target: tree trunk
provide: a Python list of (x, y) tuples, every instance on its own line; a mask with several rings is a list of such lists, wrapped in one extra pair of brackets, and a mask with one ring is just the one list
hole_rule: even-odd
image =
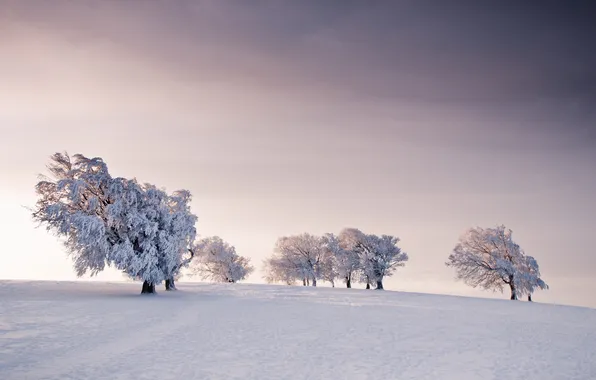
[(312, 286), (315, 287), (317, 286), (317, 281), (315, 277), (313, 277), (312, 280)]
[(306, 278), (303, 278), (303, 286), (304, 286), (308, 285), (306, 283)]
[(346, 284), (347, 288), (351, 288), (351, 279), (350, 277), (346, 277)]
[(531, 302), (532, 302), (532, 298), (530, 293), (528, 296), (528, 301)]
[(384, 290), (382, 280), (377, 280), (377, 282), (376, 289), (379, 290)]
[(366, 289), (371, 289), (370, 284), (371, 283), (367, 282), (366, 287)]
[(169, 279), (166, 279), (165, 284), (165, 290), (168, 291), (173, 291), (177, 290), (176, 285), (175, 287), (175, 282), (173, 278)]
[(141, 294), (156, 294), (155, 285), (156, 284), (150, 284), (149, 282), (145, 281), (143, 283), (142, 290)]
[(517, 300), (517, 296), (514, 281), (513, 283), (513, 279), (511, 279), (509, 284), (510, 286), (511, 291), (511, 295), (510, 300)]
[(310, 279), (308, 278), (306, 278), (306, 286), (310, 286)]

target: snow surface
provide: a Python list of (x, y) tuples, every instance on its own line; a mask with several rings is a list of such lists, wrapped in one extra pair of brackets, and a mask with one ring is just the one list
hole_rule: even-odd
[(140, 284), (81, 282), (29, 282), (1, 281), (0, 286), (0, 380), (50, 379), (75, 380), (174, 379), (430, 379), (498, 379), (596, 379), (596, 309), (532, 303), (384, 291), (233, 284), (216, 285), (178, 283), (179, 292), (160, 291), (157, 296), (140, 296)]

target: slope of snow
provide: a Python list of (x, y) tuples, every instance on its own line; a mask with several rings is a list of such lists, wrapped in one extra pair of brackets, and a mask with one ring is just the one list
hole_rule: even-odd
[(140, 285), (74, 282), (0, 282), (0, 380), (55, 379), (65, 380), (220, 379), (458, 379), (541, 379), (596, 379), (596, 310), (591, 309), (533, 303), (405, 293), (342, 289), (229, 284), (231, 285), (180, 284), (178, 293), (161, 291), (157, 296), (139, 296)]

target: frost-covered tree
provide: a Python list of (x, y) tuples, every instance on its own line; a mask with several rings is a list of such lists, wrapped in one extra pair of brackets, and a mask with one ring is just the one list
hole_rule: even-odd
[(539, 266), (535, 258), (531, 256), (524, 256), (518, 266), (518, 273), (515, 277), (517, 294), (520, 296), (527, 295), (530, 302), (532, 301), (532, 294), (537, 289), (549, 289), (549, 287), (540, 277), (540, 273)]
[(352, 241), (352, 229), (345, 229), (337, 236), (331, 233), (323, 235), (323, 244), (325, 249), (329, 254), (326, 262), (326, 266), (331, 266), (332, 269), (327, 269), (326, 272), (331, 271), (334, 277), (342, 279), (345, 283), (347, 288), (351, 288), (353, 279), (360, 269), (360, 260), (357, 252), (354, 251)]
[(373, 235), (371, 239), (375, 248), (371, 260), (368, 261), (372, 263), (372, 270), (375, 280), (377, 283), (377, 289), (383, 289), (383, 282), (384, 277), (393, 275), (393, 274), (397, 268), (405, 266), (405, 262), (409, 260), (407, 253), (403, 252), (397, 244), (401, 241), (398, 237), (390, 235), (383, 235), (379, 236)]
[(294, 285), (298, 281), (302, 282), (303, 287), (310, 285), (309, 271), (301, 260), (297, 260), (295, 256), (275, 254), (274, 255), (264, 260), (263, 265), (264, 279), (269, 283), (274, 283), (281, 282), (290, 285)]
[(33, 219), (58, 235), (65, 238), (64, 244), (73, 261), (73, 265), (77, 276), (83, 276), (88, 272), (93, 276), (103, 270), (108, 263), (108, 257), (110, 246), (118, 243), (119, 239), (116, 229), (106, 228), (109, 221), (109, 208), (117, 192), (113, 185), (115, 181), (110, 175), (104, 162), (98, 158), (89, 159), (81, 155), (74, 155), (73, 160), (66, 154), (57, 153), (52, 156), (48, 166), (49, 176), (42, 176), (36, 186), (36, 191), (38, 198), (36, 205), (32, 212)]
[(372, 234), (366, 234), (359, 230), (354, 228), (348, 228), (343, 230), (340, 234), (342, 245), (347, 251), (354, 252), (359, 259), (359, 280), (367, 284), (367, 289), (369, 289), (371, 284), (376, 284), (376, 289), (383, 290), (383, 279), (387, 276), (391, 276), (397, 268), (403, 267), (410, 257), (398, 247), (399, 238), (389, 235), (383, 235), (379, 236)]
[(188, 207), (189, 193), (185, 191), (176, 192), (172, 197), (150, 185), (141, 185), (135, 180), (111, 177), (106, 164), (101, 158), (88, 158), (79, 154), (71, 157), (66, 154), (57, 153), (52, 156), (48, 167), (51, 177), (43, 177), (36, 187), (38, 200), (32, 212), (34, 219), (63, 239), (68, 253), (72, 258), (77, 275), (81, 276), (88, 272), (93, 276), (109, 265), (114, 266), (132, 278), (143, 280), (143, 293), (155, 293), (155, 285), (166, 279), (173, 278), (187, 262), (184, 256), (188, 250), (188, 243), (194, 239), (196, 216), (192, 215)]
[[(281, 282), (287, 285), (295, 285), (296, 281), (300, 279), (304, 279), (304, 277), (297, 266), (286, 257), (271, 257), (263, 260), (263, 271), (264, 275), (263, 277), (267, 283), (276, 283)], [(303, 285), (307, 285), (305, 281)]]
[(244, 279), (254, 271), (254, 267), (250, 264), (250, 260), (246, 257), (240, 256), (235, 252), (235, 247), (224, 241), (217, 236), (200, 239), (194, 247), (196, 256), (191, 265), (191, 270), (194, 274), (211, 281), (235, 283)]
[(338, 278), (342, 278), (339, 271), (339, 263), (336, 256), (334, 251), (328, 248), (325, 237), (324, 236), (322, 241), (323, 247), (323, 251), (319, 266), (319, 276), (322, 280), (330, 283), (335, 288), (335, 283)]
[(166, 205), (168, 210), (162, 213), (163, 218), (162, 221), (163, 229), (168, 232), (169, 239), (171, 243), (162, 247), (172, 249), (169, 262), (164, 266), (166, 273), (166, 277), (165, 284), (166, 290), (176, 290), (175, 279), (181, 276), (181, 270), (189, 265), (195, 254), (192, 245), (196, 235), (196, 230), (195, 225), (197, 218), (190, 210), (190, 203), (192, 199), (191, 193), (186, 190), (178, 190), (168, 197)]
[(348, 255), (348, 259), (357, 260), (355, 261), (351, 261), (347, 264), (352, 266), (352, 270), (346, 274), (349, 279), (350, 286), (355, 281), (367, 284), (366, 285), (366, 289), (371, 289), (372, 277), (365, 270), (365, 257), (363, 254), (363, 244), (366, 240), (366, 234), (357, 228), (345, 228), (338, 234), (341, 249)]
[(322, 272), (325, 255), (325, 251), (322, 238), (308, 233), (298, 235), (281, 237), (276, 242), (273, 256), (266, 261), (266, 279), (283, 279), (287, 283), (291, 278), (302, 280), (304, 286), (311, 284), (315, 287)]
[(517, 287), (521, 286), (529, 286), (518, 277), (522, 271), (522, 267), (525, 261), (524, 254), (519, 245), (512, 240), (512, 231), (501, 225), (494, 228), (482, 228), (478, 227), (469, 229), (461, 238), (446, 262), (447, 266), (455, 268), (458, 279), (471, 286), (494, 291), (498, 290), (502, 292), (505, 285), (509, 286), (511, 293), (510, 300), (518, 299), (519, 291), (526, 291)]
[[(137, 227), (138, 235), (132, 235), (135, 229), (130, 230), (131, 237), (139, 242), (140, 250), (132, 250), (122, 251), (122, 255), (114, 258), (115, 266), (131, 276), (145, 281), (145, 292), (155, 292), (150, 287), (165, 280), (166, 284), (166, 290), (175, 290), (174, 278), (179, 275), (180, 269), (189, 263), (190, 258), (185, 257), (196, 234), (195, 226), (196, 218), (190, 211), (189, 203), (191, 198), (190, 192), (183, 190), (177, 191), (170, 195), (150, 184), (140, 185), (140, 194), (135, 207), (128, 207), (128, 212), (139, 212), (139, 222), (143, 221), (146, 225)], [(130, 219), (124, 217), (125, 222)]]

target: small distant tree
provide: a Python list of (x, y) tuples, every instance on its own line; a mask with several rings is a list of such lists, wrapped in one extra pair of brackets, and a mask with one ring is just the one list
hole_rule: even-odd
[(372, 279), (376, 282), (376, 289), (383, 290), (383, 281), (384, 277), (392, 275), (398, 267), (403, 267), (408, 259), (408, 255), (397, 246), (399, 238), (389, 235), (367, 235), (366, 242), (362, 245), (363, 250), (362, 255), (364, 272)]
[(366, 234), (359, 230), (354, 228), (343, 229), (341, 235), (345, 249), (352, 252), (356, 253), (359, 259), (359, 267), (360, 281), (367, 284), (367, 289), (370, 289), (371, 284), (376, 284), (376, 289), (380, 290), (384, 290), (383, 281), (386, 276), (391, 276), (397, 268), (403, 267), (410, 257), (398, 247), (399, 238), (389, 235), (383, 235), (379, 236), (372, 234)]
[[(327, 267), (325, 250), (323, 246), (323, 242), (321, 237), (306, 233), (298, 235), (280, 237), (276, 243), (273, 255), (265, 261), (265, 279), (274, 282), (281, 280), (286, 283), (301, 280), (304, 286), (308, 285), (317, 286), (317, 281), (323, 274)], [(328, 272), (326, 277), (329, 281), (332, 272)]]
[(276, 244), (275, 251), (276, 256), (284, 258), (295, 268), (295, 273), (302, 276), (303, 285), (308, 285), (317, 286), (317, 280), (321, 273), (322, 263), (324, 256), (324, 251), (321, 238), (317, 236), (306, 233), (298, 235), (279, 238)]
[(250, 260), (246, 257), (240, 256), (235, 252), (235, 247), (224, 241), (218, 236), (203, 238), (193, 248), (197, 255), (192, 263), (191, 271), (196, 275), (208, 280), (219, 282), (235, 283), (244, 279), (254, 271), (254, 267), (250, 264)]
[(325, 251), (328, 252), (328, 261), (330, 262), (333, 269), (334, 276), (343, 280), (347, 288), (351, 288), (354, 278), (360, 269), (360, 260), (357, 252), (354, 251), (354, 246), (351, 239), (351, 230), (345, 229), (339, 236), (329, 233), (323, 236), (323, 243)]
[(271, 257), (263, 260), (263, 271), (264, 275), (263, 277), (267, 283), (276, 283), (280, 282), (289, 285), (295, 285), (297, 280), (303, 278), (303, 277), (293, 263), (288, 260), (284, 257)]
[(322, 249), (323, 251), (319, 267), (319, 275), (321, 279), (330, 283), (334, 287), (337, 279), (342, 277), (339, 271), (340, 264), (338, 258), (333, 250), (329, 249), (328, 240), (328, 234), (321, 239)]
[(549, 287), (540, 277), (540, 272), (538, 264), (535, 258), (531, 256), (524, 256), (519, 265), (518, 266), (518, 275), (515, 276), (516, 284), (516, 289), (519, 296), (527, 295), (528, 301), (532, 302), (532, 294), (537, 289), (549, 289)]
[(538, 266), (536, 260), (530, 256), (526, 256), (524, 252), (512, 238), (512, 231), (501, 225), (494, 228), (471, 228), (463, 235), (446, 262), (447, 266), (455, 268), (458, 279), (473, 287), (480, 287), (487, 290), (502, 291), (504, 286), (508, 286), (510, 290), (510, 300), (517, 300), (522, 293), (530, 294), (537, 288), (546, 288), (546, 284), (539, 278)]

